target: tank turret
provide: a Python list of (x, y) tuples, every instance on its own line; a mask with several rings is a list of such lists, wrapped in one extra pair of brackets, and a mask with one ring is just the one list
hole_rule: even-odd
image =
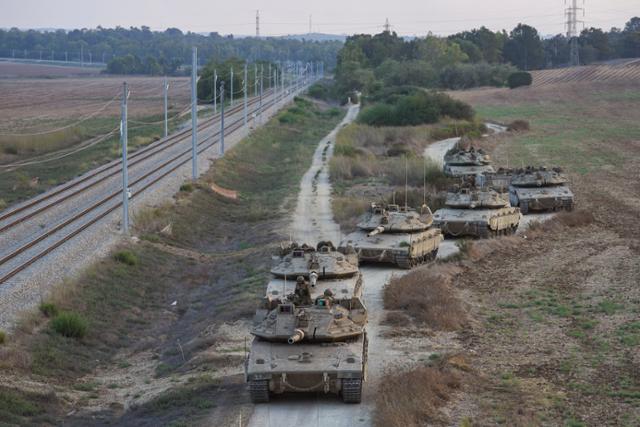
[(383, 232), (390, 233), (402, 233), (422, 231), (427, 229), (433, 224), (433, 217), (431, 212), (428, 207), (424, 207), (421, 213), (411, 209), (402, 208), (398, 205), (394, 204), (389, 205), (372, 203), (369, 210), (357, 225), (362, 230), (369, 232), (369, 237)]
[(473, 146), (468, 149), (463, 149), (457, 146), (446, 152), (444, 159), (445, 164), (453, 166), (478, 166), (489, 165), (491, 162), (490, 156), (481, 149), (475, 149)]
[(419, 213), (413, 209), (402, 208), (395, 204), (382, 204), (372, 203), (368, 212), (363, 216), (358, 224), (358, 230), (350, 234), (341, 242), (339, 250), (343, 251), (353, 247), (361, 262), (391, 263), (403, 268), (411, 268), (419, 264), (436, 259), (439, 244), (444, 239), (439, 229), (432, 227), (434, 220), (431, 210), (424, 204)]
[(283, 244), (270, 273), (279, 278), (294, 278), (301, 276), (310, 281), (313, 287), (318, 280), (351, 277), (358, 273), (358, 258), (354, 251), (338, 252), (331, 242), (319, 242), (316, 248), (305, 244), (289, 243)]
[(548, 169), (544, 167), (534, 168), (536, 167), (526, 167), (528, 168), (516, 170), (513, 175), (511, 181), (511, 185), (519, 187), (536, 187), (560, 185), (566, 184), (569, 181), (560, 168), (556, 168)]
[(300, 342), (329, 342), (342, 341), (361, 335), (364, 331), (367, 317), (365, 308), (360, 299), (356, 297), (345, 300), (337, 300), (329, 288), (312, 300), (311, 296), (310, 283), (301, 276), (297, 279), (295, 291), (283, 300), (277, 300), (265, 299), (265, 305), (264, 316), (256, 318), (255, 324), (251, 331), (252, 334), (267, 341), (278, 342), (286, 342), (293, 344)]
[(442, 231), (446, 235), (454, 237), (470, 236), (484, 238), (515, 233), (521, 218), (520, 210), (510, 204), (508, 194), (499, 192), (489, 187), (481, 188), (473, 185), (474, 180), (470, 180), (462, 187), (457, 186), (448, 192), (446, 200), (446, 207), (437, 211), (434, 215), (434, 222)]
[(497, 208), (510, 207), (509, 200), (507, 195), (488, 188), (483, 189), (475, 187), (454, 187), (447, 195), (445, 203), (447, 207), (461, 209), (491, 208), (492, 209)]
[(519, 207), (523, 213), (565, 210), (569, 211), (573, 209), (574, 196), (567, 184), (568, 180), (560, 168), (530, 167), (514, 171), (510, 183), (509, 192), (512, 205)]

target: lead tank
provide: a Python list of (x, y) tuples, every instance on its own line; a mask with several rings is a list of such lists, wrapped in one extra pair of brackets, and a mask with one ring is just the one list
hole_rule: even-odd
[(342, 253), (338, 252), (331, 242), (320, 242), (316, 248), (306, 245), (291, 244), (283, 247), (271, 271), (272, 277), (267, 288), (266, 296), (256, 314), (251, 332), (254, 336), (250, 352), (246, 360), (245, 370), (251, 398), (254, 403), (268, 402), (272, 393), (297, 392), (319, 392), (340, 394), (345, 403), (359, 403), (366, 372), (367, 342), (365, 327), (368, 314), (362, 300), (362, 275), (359, 270), (357, 256), (352, 249)]
[(532, 211), (540, 212), (543, 211), (572, 210), (574, 197), (573, 194), (567, 185), (568, 180), (560, 168), (555, 168), (549, 169), (542, 167), (538, 168), (529, 167), (514, 171), (511, 180), (511, 184), (509, 190), (510, 198), (512, 205), (519, 207), (524, 215)]
[(490, 156), (481, 149), (476, 149), (473, 147), (466, 149), (456, 145), (444, 155), (444, 166), (443, 170), (446, 176), (459, 177), (480, 175), (484, 173), (491, 173), (495, 171), (491, 165)]
[(454, 187), (447, 195), (445, 203), (446, 207), (435, 212), (434, 217), (434, 225), (440, 228), (445, 235), (456, 237), (468, 236), (482, 238), (512, 234), (516, 231), (522, 216), (519, 209), (511, 206), (507, 194), (498, 192), (490, 188), (483, 188), (468, 185), (461, 187)]
[(388, 205), (372, 203), (368, 212), (363, 216), (358, 224), (358, 230), (348, 235), (339, 246), (339, 250), (345, 252), (352, 246), (362, 262), (390, 263), (406, 269), (436, 258), (439, 245), (444, 239), (439, 229), (431, 227), (433, 223), (433, 216), (428, 207), (424, 206), (421, 214), (412, 209), (402, 208), (395, 204)]

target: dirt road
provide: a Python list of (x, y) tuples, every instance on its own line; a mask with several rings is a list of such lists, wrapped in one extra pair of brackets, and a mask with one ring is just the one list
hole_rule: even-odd
[[(364, 277), (364, 299), (369, 311), (369, 320), (367, 331), (369, 339), (369, 365), (367, 381), (364, 388), (363, 401), (360, 405), (345, 405), (337, 396), (317, 394), (274, 396), (269, 404), (256, 406), (249, 427), (284, 427), (289, 426), (312, 427), (356, 427), (372, 425), (373, 400), (377, 381), (380, 377), (384, 366), (390, 361), (399, 357), (400, 353), (393, 350), (383, 335), (384, 327), (380, 324), (383, 317), (382, 288), (392, 274), (403, 274), (403, 271), (389, 268), (365, 267), (362, 270)], [(314, 244), (321, 240), (330, 240), (337, 244), (341, 238), (339, 225), (334, 221), (331, 206), (331, 185), (329, 179), (328, 162), (333, 152), (335, 137), (340, 128), (354, 120), (358, 113), (360, 106), (352, 106), (339, 126), (320, 142), (314, 156), (312, 165), (302, 180), (300, 193), (291, 231), (292, 240)]]

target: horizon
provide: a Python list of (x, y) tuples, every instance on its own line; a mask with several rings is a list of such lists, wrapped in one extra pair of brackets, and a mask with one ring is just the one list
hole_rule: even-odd
[[(481, 5), (472, 0), (452, 0), (446, 4), (430, 5), (414, 0), (402, 0), (389, 12), (383, 5), (357, 0), (346, 5), (334, 0), (326, 0), (322, 9), (310, 4), (307, 11), (300, 9), (298, 3), (291, 0), (279, 0), (262, 9), (257, 0), (248, 0), (246, 9), (225, 5), (215, 5), (199, 0), (188, 0), (178, 5), (166, 2), (152, 2), (148, 0), (114, 0), (108, 5), (97, 2), (91, 6), (91, 14), (76, 12), (86, 11), (88, 2), (77, 0), (61, 0), (54, 2), (39, 0), (24, 0), (19, 3), (4, 5), (0, 23), (0, 28), (44, 31), (62, 29), (67, 31), (78, 29), (148, 27), (154, 31), (163, 31), (169, 28), (177, 28), (184, 32), (203, 34), (216, 33), (226, 36), (249, 37), (255, 36), (255, 12), (260, 9), (260, 37), (301, 36), (307, 34), (346, 36), (354, 34), (375, 34), (383, 31), (385, 20), (389, 19), (391, 30), (404, 37), (425, 36), (430, 33), (441, 37), (484, 26), (494, 31), (511, 30), (521, 23), (535, 27), (542, 36), (566, 33), (563, 0), (541, 0), (534, 4), (519, 0), (511, 1), (508, 9), (503, 9), (501, 0), (487, 0)], [(640, 11), (640, 0), (617, 0), (612, 9), (610, 0), (591, 0), (585, 6), (585, 28), (594, 27), (604, 29), (623, 28), (626, 22)], [(117, 6), (130, 12), (123, 17)], [(365, 22), (360, 10), (369, 11)], [(344, 20), (345, 15), (358, 18)], [(195, 8), (200, 12), (191, 13)], [(412, 10), (403, 13), (399, 10)], [(337, 6), (333, 11), (331, 5)]]

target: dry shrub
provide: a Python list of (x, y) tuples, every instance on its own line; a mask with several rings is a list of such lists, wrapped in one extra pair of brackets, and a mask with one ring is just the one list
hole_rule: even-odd
[(164, 229), (169, 224), (168, 213), (171, 205), (167, 203), (159, 207), (147, 208), (136, 211), (133, 216), (133, 223), (136, 230), (141, 235), (157, 233)]
[(468, 258), (475, 262), (478, 261), (495, 252), (510, 251), (519, 246), (523, 241), (522, 237), (512, 236), (493, 239), (487, 239), (475, 241), (466, 241), (467, 243), (464, 247), (464, 252)]
[(330, 175), (332, 180), (347, 180), (352, 179), (352, 174), (351, 170), (352, 162), (352, 158), (344, 156), (334, 156), (330, 161), (329, 167), (330, 171)]
[(348, 232), (354, 230), (356, 227), (357, 219), (366, 212), (369, 206), (370, 202), (364, 199), (359, 199), (352, 197), (336, 197), (338, 196), (332, 198), (332, 210), (335, 219), (341, 227), (343, 231)]
[(453, 265), (438, 264), (438, 265), (417, 269), (401, 277), (393, 277), (384, 288), (383, 294), (385, 310), (401, 310), (409, 315), (414, 321), (436, 330), (452, 331), (461, 328), (466, 322), (466, 312), (461, 301), (456, 298), (452, 282), (453, 278), (460, 272), (460, 268)]
[(445, 361), (437, 366), (420, 366), (400, 373), (393, 371), (386, 373), (382, 379), (376, 397), (376, 404), (374, 416), (375, 425), (389, 427), (405, 427), (422, 426), (437, 423), (447, 423), (446, 416), (438, 410), (449, 401), (453, 393), (461, 387), (461, 376), (452, 370)]
[(530, 125), (528, 121), (526, 120), (515, 120), (508, 125), (507, 129), (508, 131), (517, 132), (526, 131), (530, 130)]
[(590, 225), (596, 220), (592, 212), (585, 210), (576, 210), (569, 212), (560, 212), (548, 220), (543, 222), (538, 221), (534, 221), (529, 224), (529, 228), (526, 234), (528, 238), (535, 238), (540, 237), (547, 233), (556, 233), (568, 228), (576, 228)]
[(552, 220), (557, 222), (562, 225), (566, 227), (572, 228), (586, 226), (591, 224), (595, 221), (595, 217), (591, 211), (583, 210), (576, 210), (569, 212), (562, 212), (556, 215)]

